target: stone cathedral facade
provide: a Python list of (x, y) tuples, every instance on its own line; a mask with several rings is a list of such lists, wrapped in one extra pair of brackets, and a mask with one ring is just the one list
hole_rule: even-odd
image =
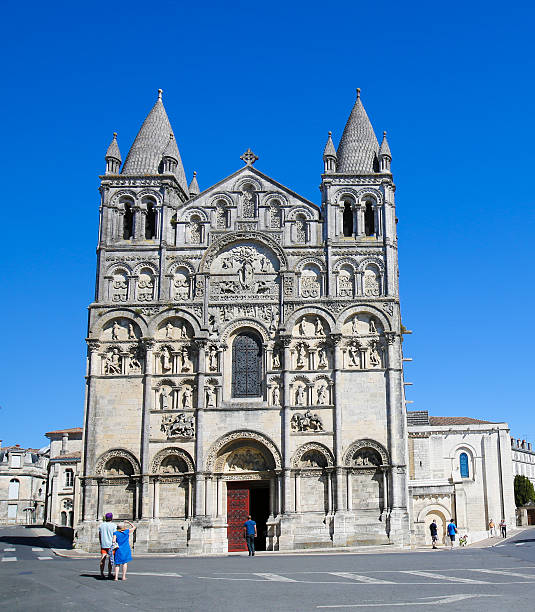
[(280, 550), (379, 543), (407, 544), (409, 536), (406, 421), (403, 380), (395, 204), (390, 151), (385, 135), (380, 146), (358, 94), (336, 151), (330, 133), (323, 153), (324, 171), (321, 177), (321, 207), (260, 172), (250, 149), (242, 157), (243, 165), (234, 173), (201, 193), (195, 176), (188, 186), (176, 141), (160, 93), (123, 163), (115, 134), (106, 154), (106, 173), (101, 178), (100, 226), (95, 300), (89, 308), (87, 373), (82, 483), (76, 546), (94, 550), (98, 545), (97, 527), (105, 511), (138, 522), (136, 549), (198, 553), (245, 549), (241, 526), (249, 512), (258, 523), (258, 549)]

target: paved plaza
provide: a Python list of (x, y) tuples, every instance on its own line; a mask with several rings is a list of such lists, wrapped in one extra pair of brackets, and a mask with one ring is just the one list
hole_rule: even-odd
[(4, 608), (15, 611), (44, 609), (65, 610), (89, 610), (105, 608), (143, 610), (286, 610), (359, 609), (388, 610), (400, 607), (443, 610), (486, 611), (502, 610), (513, 601), (516, 608), (531, 609), (535, 593), (535, 531), (527, 530), (493, 547), (430, 551), (279, 555), (260, 553), (253, 558), (234, 555), (196, 558), (148, 556), (133, 557), (127, 582), (101, 581), (98, 574), (98, 561), (93, 558), (71, 558), (56, 554), (59, 539), (42, 536), (44, 530), (13, 527), (0, 529), (0, 595)]

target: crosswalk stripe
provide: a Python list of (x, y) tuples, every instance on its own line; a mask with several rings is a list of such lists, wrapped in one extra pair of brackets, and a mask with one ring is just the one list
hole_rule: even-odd
[(39, 552), (44, 551), (44, 549), (39, 547), (32, 547), (32, 551), (35, 552)]
[(41, 561), (42, 560), (52, 560), (53, 558), (49, 556), (38, 556), (37, 559)]
[(502, 575), (508, 577), (517, 577), (530, 579), (535, 580), (535, 574), (525, 574), (511, 571), (503, 570), (480, 569), (470, 570), (471, 571), (475, 571), (489, 574)]
[(465, 578), (461, 578), (444, 575), (431, 572), (419, 571), (414, 570), (410, 571), (405, 570), (401, 572), (407, 574), (442, 580), (454, 582), (471, 583), (476, 584), (490, 584), (485, 581), (476, 580)]
[(345, 578), (353, 580), (364, 583), (379, 584), (394, 584), (394, 582), (370, 577), (356, 574), (351, 572), (329, 572), (329, 574), (339, 577)]
[(296, 580), (282, 576), (277, 574), (269, 573), (252, 573), (257, 576), (262, 577), (269, 581), (290, 582), (297, 582)]
[(3, 551), (6, 552), (13, 552), (17, 549), (13, 548), (4, 548)]
[(17, 561), (17, 557), (11, 556), (13, 557), (4, 557), (2, 558), (2, 562), (6, 562)]

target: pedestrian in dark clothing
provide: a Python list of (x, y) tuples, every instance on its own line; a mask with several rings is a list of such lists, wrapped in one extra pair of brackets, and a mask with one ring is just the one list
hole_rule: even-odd
[(503, 517), (499, 525), (501, 533), (502, 538), (506, 538), (506, 534), (507, 528), (506, 522), (504, 518)]
[(437, 528), (436, 520), (433, 520), (433, 521), (429, 526), (431, 536), (432, 540), (432, 547), (433, 549), (437, 549), (436, 542), (437, 544), (438, 538), (438, 526)]
[(244, 524), (244, 536), (246, 540), (249, 556), (255, 556), (255, 551), (254, 540), (257, 535), (257, 531), (256, 522), (252, 520), (251, 516), (248, 514), (248, 520)]

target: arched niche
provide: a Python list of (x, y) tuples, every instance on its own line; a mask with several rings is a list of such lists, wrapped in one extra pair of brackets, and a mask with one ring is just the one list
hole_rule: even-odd
[[(282, 460), (281, 455), (275, 444), (266, 436), (263, 434), (249, 430), (241, 430), (224, 435), (215, 442), (208, 451), (206, 463), (206, 469), (211, 472), (246, 471), (260, 471), (258, 470), (241, 470), (239, 461), (230, 464), (226, 463), (229, 458), (232, 460), (237, 459), (236, 452), (241, 449), (250, 449), (256, 451), (250, 456), (251, 460), (258, 456), (258, 452), (263, 460), (263, 464), (267, 470), (281, 469), (282, 465)], [(242, 465), (247, 466), (247, 455), (244, 456)], [(250, 465), (254, 468), (254, 460)], [(262, 464), (257, 463), (257, 468)]]

